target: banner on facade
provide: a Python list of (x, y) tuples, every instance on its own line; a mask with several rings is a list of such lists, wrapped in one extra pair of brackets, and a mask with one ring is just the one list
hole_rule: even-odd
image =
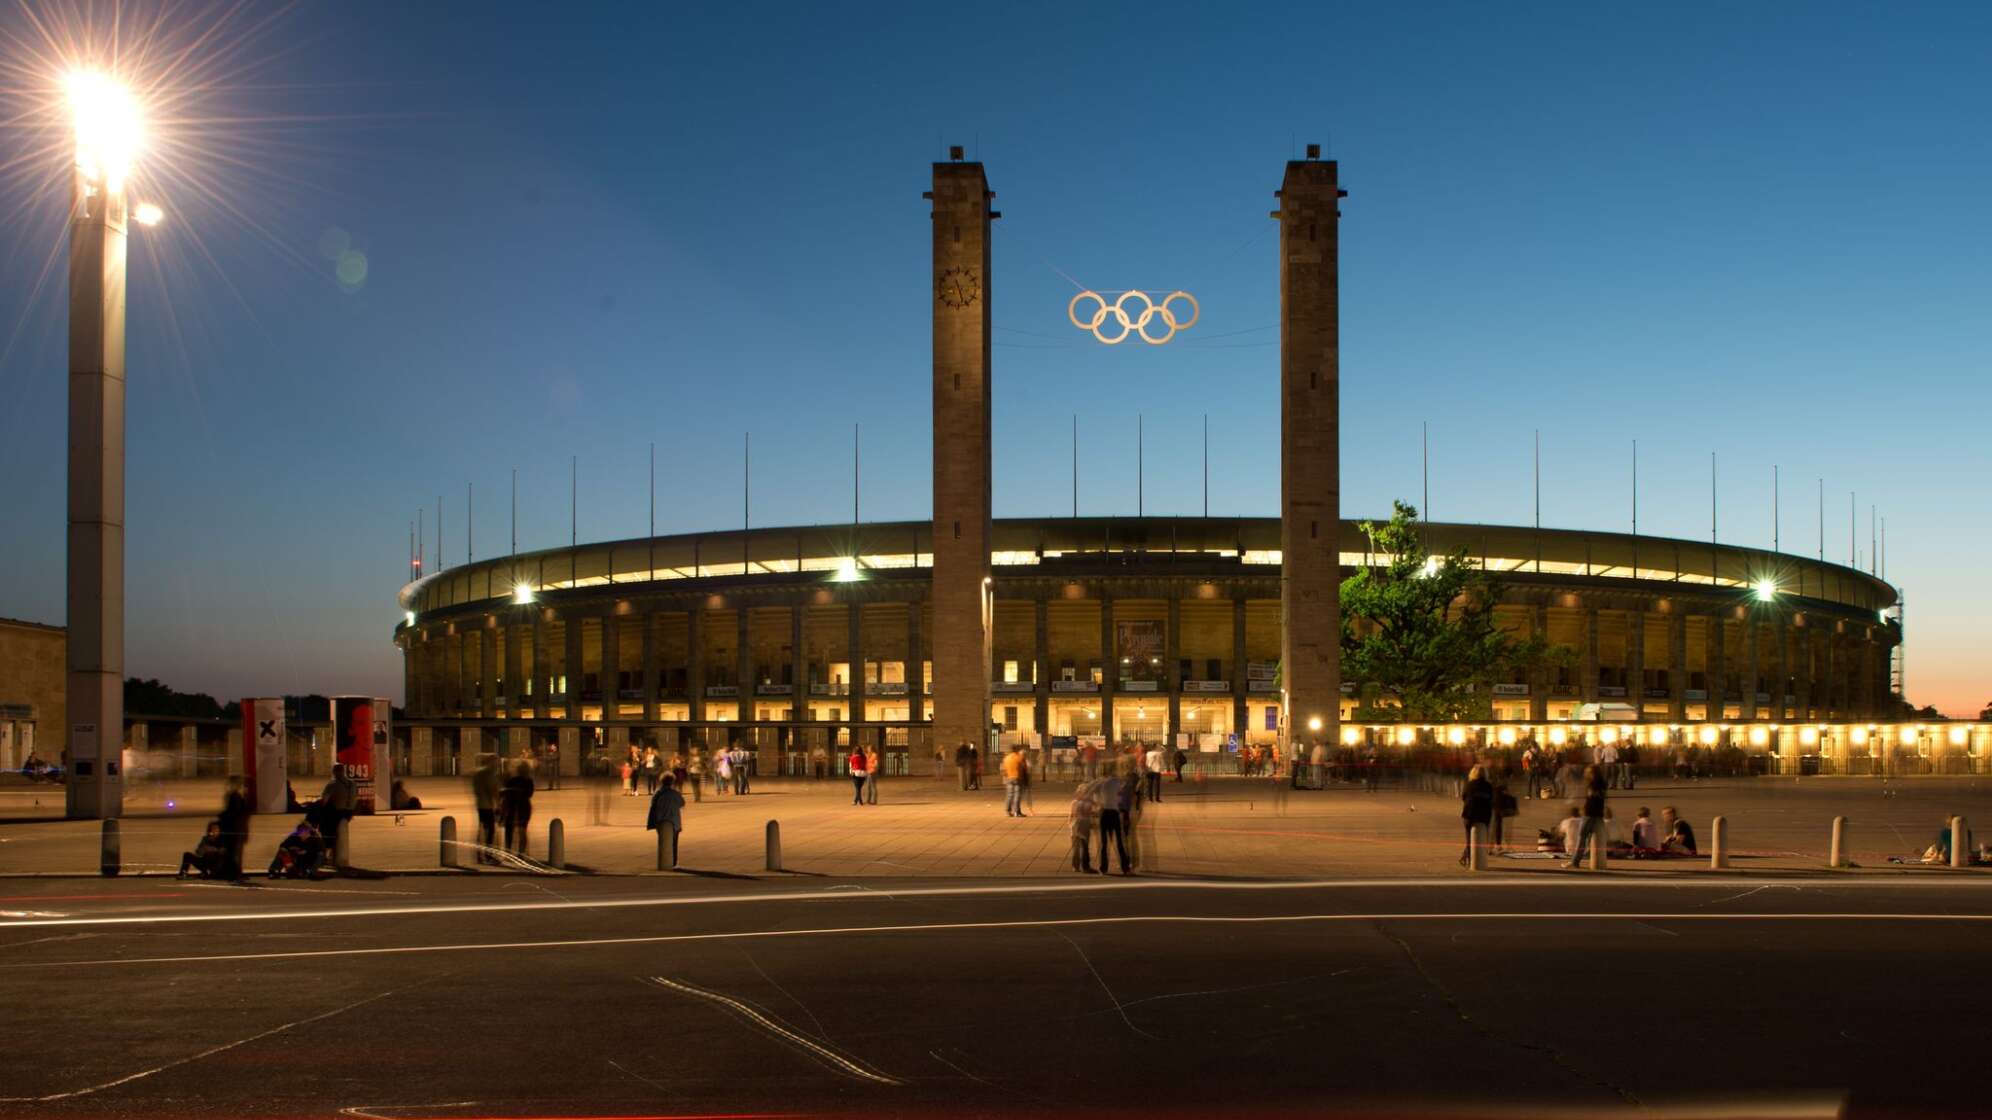
[(288, 810), (286, 732), (283, 700), (279, 698), (252, 698), (242, 700), (240, 704), (243, 721), (242, 738), (242, 770), (245, 778), (246, 794), (255, 812), (281, 814)]
[(1158, 666), (1164, 651), (1164, 623), (1158, 620), (1130, 620), (1115, 622), (1117, 651), (1122, 665)]

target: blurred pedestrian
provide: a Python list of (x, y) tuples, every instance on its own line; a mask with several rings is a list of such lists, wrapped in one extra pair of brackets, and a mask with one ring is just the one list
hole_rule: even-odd
[(472, 776), (472, 788), (478, 821), (476, 840), (476, 861), (481, 864), (495, 864), (497, 860), (494, 854), (497, 844), (497, 821), (503, 782), (495, 754), (486, 753), (479, 756), (479, 766)]
[(1487, 829), (1492, 821), (1494, 806), (1494, 788), (1486, 778), (1482, 767), (1475, 765), (1469, 771), (1461, 795), (1462, 806), (1461, 813), (1465, 834), (1465, 844), (1458, 862), (1462, 867), (1469, 866), (1472, 854), (1475, 827)]
[(1160, 802), (1163, 773), (1166, 765), (1163, 750), (1160, 744), (1154, 744), (1146, 751), (1143, 757), (1144, 773), (1147, 797), (1151, 800)]
[(970, 774), (972, 762), (970, 744), (965, 740), (956, 747), (954, 759), (958, 777), (958, 790), (963, 791), (970, 790)]
[(728, 793), (729, 782), (732, 776), (732, 764), (729, 751), (717, 751), (715, 755), (713, 772), (716, 794), (723, 796)]
[(224, 802), (217, 819), (224, 851), (218, 876), (231, 880), (239, 880), (245, 877), (244, 860), (253, 810), (246, 795), (244, 779), (239, 776), (230, 776), (225, 783)]
[(348, 774), (346, 765), (335, 763), (332, 768), (332, 775), (314, 807), (316, 818), (313, 823), (322, 837), (329, 857), (334, 863), (338, 863), (338, 839), (346, 823), (354, 814), (357, 804), (357, 786)]
[(847, 768), (853, 783), (853, 805), (862, 805), (864, 801), (864, 788), (868, 773), (866, 752), (861, 748), (854, 747), (847, 759)]
[(532, 812), (532, 801), (536, 787), (529, 762), (522, 760), (515, 764), (512, 775), (502, 784), (500, 802), (500, 814), (503, 826), (505, 849), (525, 858), (528, 851), (528, 830)]
[(1071, 867), (1074, 871), (1090, 874), (1093, 870), (1090, 851), (1091, 837), (1099, 811), (1090, 783), (1083, 783), (1075, 792), (1068, 810)]
[(882, 758), (876, 747), (867, 747), (865, 753), (865, 780), (862, 788), (864, 802), (871, 805), (878, 805), (878, 789)]
[(1596, 766), (1585, 768), (1583, 777), (1585, 794), (1582, 809), (1582, 823), (1576, 844), (1567, 867), (1574, 870), (1578, 867), (1594, 835), (1603, 837), (1605, 829), (1607, 786), (1604, 778)]
[(1113, 844), (1124, 876), (1132, 873), (1121, 809), (1124, 781), (1119, 775), (1110, 773), (1090, 784), (1099, 808), (1099, 874), (1110, 874), (1109, 853), (1109, 839)]
[(1173, 758), (1174, 782), (1179, 785), (1185, 781), (1184, 773), (1188, 760), (1188, 755), (1185, 749), (1179, 745), (1174, 752)]

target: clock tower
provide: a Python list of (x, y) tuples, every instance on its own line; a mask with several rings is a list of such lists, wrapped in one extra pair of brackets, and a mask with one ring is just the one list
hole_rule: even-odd
[[(932, 166), (932, 262), (933, 526), (933, 745), (950, 753), (962, 741), (988, 748), (991, 612), (991, 404), (990, 223), (996, 216), (982, 163), (962, 161), (962, 148), (954, 147), (949, 161)], [(913, 719), (920, 719), (919, 665), (908, 666)]]

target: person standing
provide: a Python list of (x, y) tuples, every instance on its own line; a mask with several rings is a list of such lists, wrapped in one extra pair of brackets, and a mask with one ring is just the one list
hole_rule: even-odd
[[(323, 790), (315, 808), (318, 818), (315, 824), (323, 839), (329, 858), (338, 863), (338, 838), (346, 823), (355, 813), (357, 802), (357, 787), (348, 774), (344, 764), (335, 763), (332, 768), (332, 776)], [(341, 870), (345, 870), (344, 864), (340, 863)]]
[(701, 801), (703, 787), (707, 770), (707, 761), (703, 746), (694, 744), (687, 753), (681, 751), (673, 772), (674, 782), (682, 799), (684, 789), (689, 785), (693, 802)]
[(1178, 784), (1184, 783), (1184, 773), (1188, 760), (1188, 755), (1185, 749), (1179, 745), (1175, 750), (1173, 758), (1174, 782)]
[(853, 782), (853, 805), (862, 805), (864, 801), (864, 788), (868, 773), (866, 752), (861, 748), (855, 746), (848, 757), (847, 763), (850, 776)]
[(224, 803), (217, 818), (220, 828), (221, 856), (216, 876), (230, 880), (239, 880), (245, 877), (243, 866), (244, 851), (249, 837), (252, 808), (246, 796), (244, 780), (239, 776), (232, 776), (225, 782)]
[(495, 754), (486, 753), (479, 756), (479, 767), (472, 775), (472, 789), (478, 820), (476, 859), (479, 864), (493, 864), (497, 862), (493, 852), (497, 844), (497, 821), (501, 798), (502, 781)]
[(1023, 817), (1021, 801), (1023, 776), (1025, 771), (1025, 763), (1021, 747), (1015, 746), (1001, 759), (1000, 767), (1005, 789), (1005, 805), (1006, 817)]
[(1475, 828), (1489, 829), (1493, 818), (1495, 793), (1492, 785), (1487, 779), (1481, 766), (1476, 765), (1470, 769), (1461, 793), (1462, 807), (1461, 813), (1465, 834), (1465, 845), (1459, 858), (1460, 867), (1469, 866), (1472, 855)]
[(512, 774), (504, 781), (500, 794), (500, 816), (504, 831), (504, 848), (522, 857), (527, 856), (529, 823), (532, 815), (532, 800), (536, 787), (529, 762), (522, 759), (515, 763)]
[(684, 798), (674, 787), (675, 782), (673, 776), (665, 775), (661, 780), (658, 791), (652, 796), (646, 827), (650, 830), (659, 832), (661, 839), (667, 839), (662, 830), (669, 828), (668, 841), (668, 867), (677, 867), (678, 844), (683, 825)]
[(867, 747), (865, 752), (866, 778), (863, 787), (863, 798), (866, 804), (878, 805), (878, 790), (882, 761), (879, 751), (874, 747)]
[(731, 766), (733, 779), (733, 791), (736, 796), (743, 796), (748, 793), (749, 781), (753, 766), (752, 756), (743, 746), (736, 742), (728, 752), (728, 758)]
[(646, 748), (643, 758), (643, 772), (646, 795), (654, 794), (662, 771), (662, 759), (655, 746)]
[(1635, 770), (1638, 761), (1639, 749), (1636, 740), (1629, 740), (1619, 754), (1618, 764), (1620, 781), (1624, 789), (1630, 790), (1634, 788)]
[(1144, 765), (1147, 796), (1150, 800), (1160, 802), (1163, 773), (1166, 764), (1162, 747), (1158, 744), (1149, 748), (1145, 753), (1143, 760)]
[(1594, 836), (1603, 837), (1605, 826), (1607, 787), (1606, 781), (1595, 765), (1584, 770), (1585, 795), (1582, 808), (1582, 823), (1577, 842), (1566, 868), (1573, 869), (1578, 868)]
[(1132, 872), (1120, 807), (1124, 782), (1121, 777), (1110, 774), (1091, 783), (1099, 809), (1100, 864), (1099, 874), (1109, 874), (1108, 846), (1110, 838), (1117, 852), (1122, 874), (1127, 875)]
[(732, 765), (729, 751), (719, 751), (715, 753), (714, 768), (714, 781), (716, 793), (721, 796), (727, 795), (729, 782), (732, 775)]

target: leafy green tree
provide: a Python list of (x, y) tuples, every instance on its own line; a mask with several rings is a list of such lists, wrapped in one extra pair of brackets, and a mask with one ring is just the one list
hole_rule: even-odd
[(1364, 568), (1341, 584), (1343, 678), (1356, 682), (1361, 701), (1356, 718), (1449, 721), (1490, 717), (1492, 709), (1492, 684), (1550, 663), (1567, 662), (1570, 650), (1550, 646), (1541, 636), (1516, 637), (1499, 628), (1494, 611), (1503, 587), (1496, 577), (1469, 562), (1464, 546), (1446, 555), (1430, 556), (1424, 548), (1416, 508), (1398, 501), (1387, 524), (1363, 523), (1374, 553), (1387, 560), (1382, 566)]

